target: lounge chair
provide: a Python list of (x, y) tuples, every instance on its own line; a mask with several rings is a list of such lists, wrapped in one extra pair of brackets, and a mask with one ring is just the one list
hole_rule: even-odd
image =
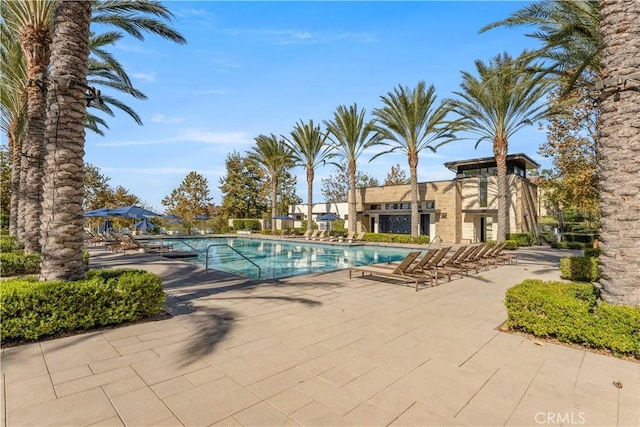
[(469, 246), (467, 250), (457, 259), (454, 260), (450, 263), (452, 267), (463, 269), (463, 270), (467, 276), (470, 269), (474, 269), (478, 274), (480, 266), (477, 262), (477, 256), (482, 252), (486, 251), (486, 243), (481, 243), (481, 244)]
[(318, 236), (319, 230), (313, 230), (310, 235), (305, 236), (306, 240), (316, 240), (314, 239)]
[(326, 230), (322, 230), (314, 236), (311, 240), (317, 240), (319, 241), (324, 240), (326, 232)]
[(338, 238), (338, 242), (344, 242), (345, 240), (348, 241), (353, 241), (354, 235), (355, 237), (355, 232), (351, 232), (345, 237), (346, 236), (342, 236)]
[[(466, 273), (468, 269), (467, 268), (455, 265), (455, 263), (466, 250), (468, 250), (468, 245), (463, 245), (458, 248), (454, 253), (447, 258), (444, 258), (434, 267), (441, 271), (448, 271), (450, 274), (455, 273), (460, 274), (461, 279)], [(450, 275), (449, 278), (450, 281)]]
[[(419, 270), (422, 274), (426, 275), (435, 279), (435, 285), (438, 286), (438, 279), (441, 277), (447, 277), (448, 281), (451, 281), (451, 276), (452, 272), (447, 269), (443, 269), (438, 266), (451, 249), (451, 246), (437, 249), (435, 255), (427, 262), (421, 265)], [(418, 274), (416, 269), (414, 274)]]
[(514, 254), (505, 253), (504, 251), (507, 243), (503, 241), (498, 244), (500, 246), (493, 252), (493, 256), (496, 261), (501, 261), (505, 264), (508, 263), (510, 264), (517, 263), (517, 256)]
[(314, 230), (308, 229), (303, 233), (303, 234), (299, 236), (295, 235), (296, 234), (291, 235), (291, 237), (296, 238), (300, 238), (309, 239), (310, 236), (313, 231)]
[(350, 267), (349, 272), (349, 277), (351, 280), (353, 271), (360, 272), (362, 278), (365, 274), (383, 276), (414, 283), (417, 292), (419, 289), (419, 284), (428, 281), (431, 285), (432, 281), (432, 277), (424, 274), (413, 274), (409, 269), (411, 265), (417, 258), (420, 254), (420, 251), (413, 251), (408, 253), (403, 261), (396, 265), (388, 263), (375, 264), (363, 266)]

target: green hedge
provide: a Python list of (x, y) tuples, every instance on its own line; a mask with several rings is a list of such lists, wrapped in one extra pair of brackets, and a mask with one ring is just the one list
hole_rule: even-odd
[(554, 242), (551, 244), (551, 248), (560, 249), (583, 249), (587, 247), (591, 247), (592, 246), (584, 243), (576, 242)]
[(417, 244), (428, 244), (430, 241), (430, 237), (426, 235), (421, 235), (416, 239), (412, 239), (411, 235), (403, 234), (372, 233), (365, 233), (364, 240), (370, 242), (393, 243), (401, 243), (408, 244), (412, 243)]
[(40, 270), (41, 256), (37, 253), (25, 254), (20, 251), (15, 252), (0, 253), (0, 276), (9, 276), (21, 274), (29, 274), (38, 273)]
[(24, 246), (18, 242), (15, 237), (11, 236), (6, 236), (2, 235), (4, 236), (0, 236), (0, 253), (12, 252), (22, 250)]
[(507, 240), (511, 240), (516, 241), (519, 247), (522, 246), (532, 246), (534, 242), (534, 237), (532, 233), (511, 233), (507, 235)]
[(601, 252), (600, 248), (584, 248), (583, 251), (584, 256), (587, 257), (599, 257)]
[(0, 339), (31, 340), (76, 330), (80, 330), (138, 320), (159, 314), (164, 307), (165, 297), (160, 277), (141, 270), (119, 270), (90, 270), (85, 280), (72, 282), (62, 281), (39, 282), (35, 279), (13, 279), (0, 282), (0, 312), (2, 319), (0, 326)]
[(561, 278), (563, 279), (579, 281), (587, 281), (591, 282), (596, 281), (600, 278), (598, 267), (598, 258), (592, 257), (570, 257), (566, 258), (561, 258), (560, 263), (560, 268)]
[(508, 314), (507, 325), (513, 330), (525, 332), (541, 337), (552, 337), (566, 343), (574, 343), (593, 348), (609, 350), (619, 355), (629, 355), (640, 359), (640, 307), (630, 306), (614, 306), (600, 300), (598, 290), (590, 283), (545, 282), (540, 280), (527, 280), (507, 290), (505, 302)]

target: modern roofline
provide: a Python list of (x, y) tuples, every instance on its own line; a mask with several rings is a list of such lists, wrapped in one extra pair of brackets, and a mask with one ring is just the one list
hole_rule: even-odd
[[(447, 162), (443, 165), (454, 172), (457, 172), (459, 167), (468, 166), (487, 164), (495, 163), (495, 157), (485, 157), (483, 158), (478, 158), (472, 159)], [(508, 154), (505, 160), (509, 161), (520, 160), (524, 162), (527, 169), (535, 169), (540, 167), (540, 165), (530, 157), (523, 153)]]

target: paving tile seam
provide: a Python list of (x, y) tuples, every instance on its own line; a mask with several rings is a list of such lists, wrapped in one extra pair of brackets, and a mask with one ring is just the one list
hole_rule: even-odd
[(513, 416), (516, 411), (520, 406), (522, 402), (538, 375), (545, 363), (546, 359), (540, 363), (540, 365), (536, 371), (532, 376), (527, 386), (517, 401), (517, 403), (513, 409), (504, 423), (503, 426), (506, 426)]
[(453, 418), (457, 418), (458, 416), (469, 404), (480, 392), (490, 381), (498, 372), (501, 368), (497, 368), (485, 381), (474, 393), (467, 401), (456, 413)]
[(386, 423), (386, 427), (390, 426), (391, 425), (397, 420), (405, 413), (408, 411), (417, 404), (417, 401), (415, 401), (404, 410), (396, 417), (387, 424)]
[(474, 352), (457, 367), (459, 368), (461, 367), (470, 360), (476, 355), (480, 352), (488, 345), (497, 337), (500, 335), (500, 332), (496, 332), (494, 335), (479, 348)]
[(575, 391), (575, 390), (577, 386), (580, 375), (580, 374), (582, 371), (583, 364), (586, 357), (586, 351), (583, 351), (582, 357), (580, 363), (578, 371), (576, 374), (576, 377), (573, 384), (572, 390)]

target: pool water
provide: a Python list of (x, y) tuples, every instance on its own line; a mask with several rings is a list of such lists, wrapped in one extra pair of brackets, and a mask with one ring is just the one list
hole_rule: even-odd
[[(209, 268), (261, 279), (273, 279), (343, 269), (355, 266), (386, 262), (399, 261), (405, 258), (409, 250), (396, 248), (313, 243), (306, 241), (293, 241), (233, 237), (229, 238), (196, 238), (170, 239), (175, 249), (194, 250), (199, 253), (198, 258), (192, 261), (204, 266), (207, 250), (209, 246)], [(238, 253), (252, 261), (255, 265), (243, 258)]]

